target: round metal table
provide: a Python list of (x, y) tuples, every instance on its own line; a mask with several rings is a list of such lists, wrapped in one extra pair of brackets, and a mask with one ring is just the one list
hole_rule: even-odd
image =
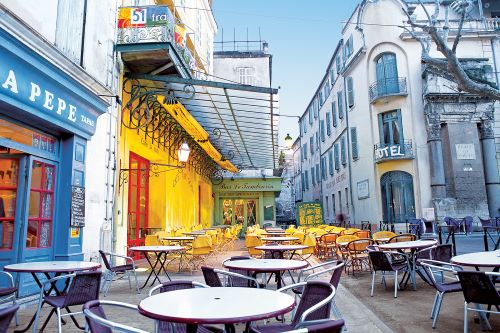
[(480, 267), (491, 268), (495, 271), (500, 271), (500, 250), (495, 251), (477, 252), (459, 255), (451, 258), (451, 262), (458, 265), (475, 267), (475, 269), (479, 271)]
[[(305, 245), (295, 245), (291, 244), (293, 245), (266, 245), (256, 246), (255, 249), (260, 250), (266, 251), (271, 253), (271, 257), (277, 259), (283, 259), (284, 257), (284, 252), (288, 251), (292, 252), (289, 258), (291, 260), (293, 256), (297, 250), (301, 250), (309, 247)], [(277, 254), (277, 256), (274, 255)]]

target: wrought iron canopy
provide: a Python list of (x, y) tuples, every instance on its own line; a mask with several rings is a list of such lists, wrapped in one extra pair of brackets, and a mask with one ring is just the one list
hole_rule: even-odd
[(158, 94), (164, 94), (166, 102), (175, 103), (180, 102), (206, 131), (210, 133), (209, 138), (207, 138), (222, 155), (222, 159), (230, 161), (240, 169), (244, 168), (255, 169), (263, 168), (270, 169), (276, 168), (278, 163), (278, 134), (279, 108), (278, 89), (259, 87), (221, 82), (187, 79), (174, 76), (149, 75), (145, 74), (128, 74), (127, 77), (142, 82), (143, 86), (148, 86), (152, 90), (156, 90)]

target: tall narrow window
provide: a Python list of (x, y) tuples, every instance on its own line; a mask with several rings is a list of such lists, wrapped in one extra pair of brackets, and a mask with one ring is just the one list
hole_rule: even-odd
[(341, 157), (342, 165), (346, 165), (347, 160), (346, 155), (346, 139), (344, 135), (341, 139)]
[(334, 146), (334, 150), (335, 164), (335, 169), (338, 170), (340, 169), (339, 149), (339, 145), (337, 142)]
[(316, 180), (318, 184), (319, 184), (321, 180), (320, 179), (320, 165), (318, 162), (316, 165)]
[(326, 212), (326, 216), (329, 217), (330, 215), (329, 199), (329, 197), (327, 196), (325, 196), (325, 200)]
[(380, 143), (381, 147), (385, 147), (389, 146), (398, 145), (403, 142), (403, 130), (401, 118), (400, 110), (397, 110), (379, 114), (379, 123)]
[(352, 155), (352, 159), (355, 160), (359, 158), (358, 146), (357, 139), (357, 128), (355, 127), (351, 127), (351, 147), (352, 145), (351, 151)]
[(333, 216), (335, 219), (336, 213), (336, 209), (335, 194), (332, 194), (332, 210)]
[(332, 112), (333, 126), (336, 127), (337, 127), (337, 106), (335, 100), (333, 100), (332, 103)]
[(344, 115), (343, 98), (343, 93), (344, 92), (341, 91), (337, 92), (338, 108), (338, 113), (339, 119), (342, 119)]
[(346, 206), (348, 209), (349, 205), (349, 194), (348, 196), (349, 192), (347, 186), (345, 189), (345, 196)]
[(303, 148), (303, 159), (306, 160), (307, 160), (308, 156), (307, 158), (307, 143), (304, 143)]
[(329, 137), (331, 134), (331, 119), (330, 112), (326, 112), (326, 132)]
[(311, 156), (313, 155), (314, 151), (314, 138), (315, 137), (311, 136), (309, 141), (311, 142), (309, 142), (310, 146), (310, 150)]
[(325, 121), (323, 120), (321, 120), (320, 124), (321, 140), (323, 142), (324, 142), (326, 138), (325, 133)]
[(323, 157), (321, 161), (321, 172), (322, 180), (326, 180), (326, 157)]
[(346, 80), (347, 86), (347, 100), (349, 109), (353, 108), (355, 103), (354, 100), (354, 90), (353, 81), (352, 77), (348, 77)]
[(377, 88), (378, 95), (381, 96), (390, 94), (399, 93), (398, 74), (396, 58), (395, 54), (391, 53), (382, 53), (376, 60), (376, 66)]
[(333, 175), (334, 173), (334, 166), (333, 155), (333, 151), (331, 149), (328, 151), (329, 167), (329, 171), (330, 175)]
[(316, 182), (315, 174), (315, 170), (314, 165), (311, 169), (311, 173), (312, 185), (314, 186)]
[(308, 172), (309, 171), (305, 170), (305, 187), (308, 191), (309, 187), (309, 181)]

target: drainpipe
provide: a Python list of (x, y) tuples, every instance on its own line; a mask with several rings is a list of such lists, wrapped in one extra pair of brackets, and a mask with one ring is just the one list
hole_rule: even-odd
[(347, 77), (343, 76), (344, 94), (344, 104), (346, 107), (346, 126), (347, 136), (346, 134), (347, 140), (347, 158), (349, 177), (349, 194), (351, 206), (352, 215), (352, 219), (350, 218), (355, 224), (355, 209), (354, 205), (352, 191), (353, 193), (352, 172), (352, 167), (351, 163), (352, 159), (351, 152), (351, 141), (350, 137), (349, 116), (349, 112), (350, 112), (348, 103), (347, 92), (346, 78)]

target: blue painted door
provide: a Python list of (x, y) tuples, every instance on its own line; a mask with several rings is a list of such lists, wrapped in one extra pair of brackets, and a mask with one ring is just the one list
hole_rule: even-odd
[(381, 182), (383, 217), (384, 221), (387, 221), (392, 224), (395, 223), (405, 223), (410, 218), (415, 218), (415, 209), (413, 189), (413, 183), (412, 176), (408, 173), (401, 171), (392, 171), (384, 174), (381, 178)]
[(378, 87), (378, 92), (379, 96), (382, 96), (392, 94), (399, 93), (398, 73), (397, 68), (396, 58), (395, 54), (391, 53), (384, 53), (377, 59), (376, 64), (376, 72)]
[[(56, 185), (57, 163), (52, 161), (33, 156), (29, 156), (27, 160), (26, 169), (26, 189), (23, 193), (24, 197), (24, 203), (22, 211), (21, 224), (21, 229), (24, 236), (20, 240), (19, 262), (42, 261), (53, 260), (53, 238), (55, 221), (54, 206), (56, 198)], [(29, 294), (39, 289), (35, 284), (30, 275), (25, 274), (20, 278), (21, 294)]]

